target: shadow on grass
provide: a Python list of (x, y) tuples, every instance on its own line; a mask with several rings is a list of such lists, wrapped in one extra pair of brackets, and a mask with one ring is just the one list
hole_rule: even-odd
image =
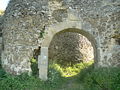
[[(46, 81), (41, 81), (38, 77), (34, 76), (28, 76), (27, 73), (23, 73), (23, 74), (17, 76), (11, 75), (7, 73), (2, 69), (0, 69), (0, 90), (82, 90), (84, 89), (79, 89), (83, 87), (79, 82), (78, 78), (79, 79), (81, 78), (78, 76), (82, 74), (79, 73), (78, 75), (71, 77), (65, 77), (61, 76), (61, 73), (55, 69), (53, 68), (49, 68), (48, 76), (48, 80)], [(83, 69), (82, 73), (84, 71)], [(84, 77), (84, 74), (83, 75)]]
[(46, 81), (41, 81), (38, 77), (34, 76), (28, 76), (27, 74), (23, 74), (16, 76), (5, 73), (5, 72), (2, 68), (0, 71), (0, 90), (120, 90), (120, 72), (119, 68), (102, 68), (94, 69), (94, 64), (87, 66), (79, 70), (81, 71), (76, 75), (71, 77), (64, 77), (62, 76), (60, 71), (53, 67), (50, 67), (49, 69), (48, 76), (48, 80)]

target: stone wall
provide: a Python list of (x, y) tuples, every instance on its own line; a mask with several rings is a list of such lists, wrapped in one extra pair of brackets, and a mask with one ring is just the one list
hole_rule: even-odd
[(19, 74), (25, 71), (27, 72), (31, 72), (30, 64), (30, 60), (33, 56), (33, 51), (41, 45), (40, 32), (43, 31), (45, 26), (48, 22), (48, 13), (47, 15), (48, 7), (48, 2), (44, 0), (43, 1), (39, 0), (37, 1), (31, 0), (25, 1), (27, 0), (11, 0), (9, 3), (7, 8), (5, 12), (4, 24), (3, 28), (4, 26), (3, 32), (4, 50), (2, 54), (2, 60), (3, 66), (6, 70), (6, 71), (10, 72), (14, 74)]
[(2, 65), (1, 64), (1, 59), (2, 47), (2, 15), (0, 15), (0, 69)]
[[(30, 60), (33, 56), (33, 53), (34, 49), (38, 48), (42, 44), (44, 40), (49, 40), (51, 39), (40, 38), (42, 37), (44, 32), (49, 32), (47, 31), (51, 30), (50, 34), (52, 38), (54, 32), (58, 30), (59, 28), (63, 29), (63, 30), (71, 27), (72, 28), (80, 28), (79, 33), (81, 33), (84, 31), (88, 33), (88, 34), (83, 33), (84, 36), (88, 37), (89, 33), (95, 39), (96, 43), (93, 43), (92, 39), (91, 42), (94, 46), (95, 53), (96, 53), (95, 57), (97, 57), (95, 60), (95, 64), (97, 67), (102, 66), (102, 67), (115, 66), (119, 66), (120, 64), (120, 57), (115, 56), (120, 54), (120, 49), (119, 51), (120, 46), (112, 36), (120, 31), (120, 0), (48, 0), (11, 0), (5, 12), (3, 24), (3, 39), (4, 49), (2, 53), (2, 60), (3, 68), (7, 71), (14, 74), (19, 74), (23, 72), (29, 72), (31, 71), (30, 64)], [(55, 27), (53, 31), (50, 26), (57, 26), (61, 25), (61, 27)], [(79, 25), (80, 23), (80, 27), (76, 27)], [(70, 23), (72, 25), (67, 25)], [(47, 35), (46, 33), (45, 36)]]
[(70, 63), (72, 64), (80, 62), (86, 62), (94, 59), (94, 55), (93, 48), (89, 40), (85, 37), (78, 33), (66, 32), (64, 33), (60, 33), (59, 35), (59, 33), (54, 36), (50, 44), (49, 49), (49, 60), (54, 60), (58, 62), (59, 63), (64, 64), (62, 63), (66, 64)]

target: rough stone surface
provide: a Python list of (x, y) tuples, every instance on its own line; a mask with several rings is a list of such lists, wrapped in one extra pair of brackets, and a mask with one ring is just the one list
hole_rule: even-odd
[[(118, 34), (119, 36), (120, 30), (120, 0), (11, 0), (5, 12), (3, 24), (3, 43), (4, 47), (2, 53), (2, 65), (4, 69), (8, 72), (15, 74), (19, 74), (23, 72), (29, 72), (31, 71), (30, 64), (30, 60), (33, 56), (34, 49), (38, 48), (39, 46), (44, 47), (49, 47), (50, 42), (52, 41), (52, 37), (57, 33), (65, 29), (67, 33), (68, 32), (70, 27), (75, 29), (70, 32), (77, 32), (85, 36), (90, 40), (92, 45), (93, 45), (94, 50), (95, 62), (95, 66), (98, 67), (119, 66), (120, 62), (120, 60), (119, 56), (115, 56), (120, 54), (119, 46), (120, 48), (120, 46), (118, 42), (119, 40), (116, 42), (116, 38), (112, 38), (113, 34)], [(44, 38), (39, 38), (42, 37), (45, 31)]]
[(2, 65), (1, 64), (1, 59), (2, 47), (2, 28), (3, 16), (2, 12), (0, 12), (0, 69)]
[(73, 63), (84, 62), (89, 61), (94, 59), (94, 55), (92, 54), (94, 54), (92, 45), (91, 44), (86, 37), (82, 36), (81, 34), (69, 32), (64, 32), (66, 33), (60, 33), (59, 35), (59, 33), (54, 36), (50, 44), (49, 49), (49, 58), (50, 60), (54, 60), (62, 64), (68, 63), (75, 64)]

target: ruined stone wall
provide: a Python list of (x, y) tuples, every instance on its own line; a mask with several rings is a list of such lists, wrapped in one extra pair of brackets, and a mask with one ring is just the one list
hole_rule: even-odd
[(53, 39), (50, 44), (49, 49), (49, 60), (54, 60), (58, 62), (59, 63), (64, 64), (62, 63), (67, 64), (69, 63), (74, 64), (80, 62), (86, 62), (94, 59), (94, 55), (93, 48), (90, 41), (85, 37), (78, 33), (66, 32), (64, 33), (60, 33), (59, 35), (59, 33), (54, 36)]
[[(3, 27), (2, 28), (3, 16), (2, 15), (0, 15), (0, 44), (2, 44), (2, 29)], [(0, 48), (1, 48), (1, 45), (0, 45)], [(1, 52), (1, 49), (0, 49), (0, 52)]]
[[(43, 33), (47, 31), (47, 27), (61, 23), (69, 21), (80, 21), (83, 25), (83, 30), (91, 34), (95, 39), (97, 43), (96, 42), (97, 55), (98, 55), (96, 63), (97, 66), (116, 66), (120, 65), (120, 46), (112, 36), (113, 35), (118, 33), (120, 29), (120, 0), (11, 0), (5, 12), (3, 26), (3, 41), (4, 46), (2, 54), (2, 63), (5, 70), (14, 74), (19, 74), (26, 71), (30, 72), (31, 71), (30, 64), (30, 59), (32, 58), (34, 49), (38, 48), (41, 44), (44, 39), (45, 38), (41, 39), (43, 35)], [(89, 23), (90, 25), (87, 24)]]
[(3, 18), (1, 14), (0, 16), (0, 69), (1, 67), (1, 59), (2, 47), (2, 22)]
[[(77, 20), (83, 20), (83, 24), (85, 20), (87, 22), (88, 22), (97, 30), (95, 31), (91, 31), (91, 32), (98, 42), (97, 47), (99, 51), (100, 55), (98, 58), (99, 58), (99, 60), (98, 62), (100, 66), (115, 66), (119, 65), (120, 55), (120, 45), (117, 43), (115, 38), (112, 38), (112, 35), (116, 34), (120, 34), (120, 1), (118, 0), (83, 0), (64, 0), (60, 1), (56, 0), (51, 0), (51, 11), (57, 11), (58, 13), (54, 15), (53, 16), (55, 20), (59, 22), (58, 18), (55, 18), (55, 16), (57, 17), (61, 17), (61, 20), (64, 21), (66, 14), (67, 13), (62, 13), (62, 16), (61, 13), (61, 9), (65, 11), (67, 7), (69, 13), (71, 13), (67, 15), (69, 16), (70, 14), (70, 19), (75, 20), (77, 16)], [(92, 28), (87, 26), (86, 24), (86, 28)], [(72, 12), (72, 16), (71, 14)], [(55, 10), (56, 9), (58, 10)], [(63, 16), (65, 17), (62, 17)]]
[(2, 60), (3, 66), (6, 70), (6, 71), (10, 72), (14, 74), (18, 74), (23, 72), (25, 71), (29, 72), (31, 71), (30, 64), (30, 60), (33, 56), (33, 51), (41, 45), (40, 32), (43, 31), (45, 26), (48, 22), (48, 15), (47, 13), (48, 9), (48, 5), (46, 0), (36, 0), (38, 1), (32, 0), (11, 0), (5, 12), (4, 24), (3, 35), (4, 46), (4, 50), (2, 54)]

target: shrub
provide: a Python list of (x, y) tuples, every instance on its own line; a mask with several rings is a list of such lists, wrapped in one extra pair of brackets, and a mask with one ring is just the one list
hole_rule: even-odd
[(38, 76), (39, 72), (38, 65), (38, 61), (36, 59), (32, 58), (31, 60), (31, 64), (32, 74), (34, 76)]
[(6, 73), (1, 67), (0, 72), (0, 80), (4, 79), (6, 77)]
[(51, 87), (55, 88), (57, 86), (58, 87), (62, 85), (64, 81), (63, 76), (62, 78), (60, 72), (53, 68), (49, 68), (48, 77), (48, 82), (50, 86)]
[[(46, 81), (41, 81), (38, 77), (32, 76), (28, 76), (27, 72), (17, 76), (11, 75), (7, 73), (2, 69), (0, 69), (0, 90), (56, 90), (60, 89), (63, 84), (67, 85), (66, 84), (66, 80), (67, 82), (68, 78), (64, 78), (61, 76), (63, 73), (70, 72), (68, 73), (78, 72), (78, 68), (79, 70), (79, 74), (72, 78), (76, 78), (79, 82), (79, 83), (84, 89), (81, 90), (120, 90), (120, 72), (119, 68), (116, 67), (112, 68), (100, 68), (94, 69), (92, 64), (91, 62), (85, 63), (80, 63), (75, 65), (71, 67), (66, 68), (68, 69), (62, 67), (54, 62), (49, 64), (48, 80)], [(32, 62), (36, 62), (34, 59)], [(72, 90), (74, 87), (70, 89)], [(75, 90), (77, 90), (76, 88)], [(36, 70), (37, 72), (37, 69)]]
[(89, 88), (89, 90), (120, 90), (120, 72), (119, 68), (97, 68), (99, 69), (95, 69), (90, 72), (86, 73), (87, 74), (83, 77), (85, 77), (83, 81), (86, 88)]
[[(32, 76), (28, 76), (28, 74), (27, 73), (23, 73), (23, 74), (17, 76), (11, 75), (7, 73), (2, 69), (0, 69), (0, 90), (56, 90), (61, 87), (62, 83), (63, 85), (64, 83), (63, 79), (64, 80), (61, 76), (60, 72), (56, 70), (52, 67), (49, 67), (48, 78), (48, 80), (47, 81), (43, 81), (41, 80), (37, 77), (35, 76), (37, 75)], [(35, 67), (33, 67), (33, 70), (36, 70), (37, 73), (37, 70), (36, 65), (37, 65), (36, 61), (32, 59), (32, 61), (30, 62), (34, 63)]]

